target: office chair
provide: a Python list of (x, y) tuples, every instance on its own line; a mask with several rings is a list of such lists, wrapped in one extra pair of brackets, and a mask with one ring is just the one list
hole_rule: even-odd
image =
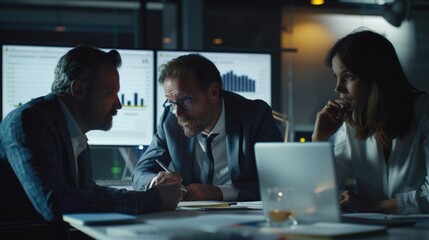
[(289, 130), (289, 126), (290, 124), (288, 119), (287, 116), (281, 113), (274, 110), (272, 110), (272, 112), (274, 119), (282, 124), (284, 124), (284, 128), (283, 129), (279, 129), (284, 133), (284, 141), (285, 143), (288, 142)]

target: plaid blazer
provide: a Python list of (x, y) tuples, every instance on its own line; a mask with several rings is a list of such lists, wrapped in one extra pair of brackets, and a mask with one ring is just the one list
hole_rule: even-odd
[(155, 188), (145, 192), (120, 190), (96, 185), (92, 177), (92, 166), (88, 150), (84, 163), (79, 168), (79, 180), (77, 178), (73, 151), (66, 120), (61, 109), (59, 101), (55, 95), (49, 93), (48, 95), (34, 99), (11, 112), (0, 124), (0, 189), (2, 193), (0, 199), (0, 220), (22, 220), (42, 218), (48, 221), (54, 221), (61, 220), (64, 213), (83, 212), (98, 212), (109, 211), (138, 214), (160, 210), (160, 194)]

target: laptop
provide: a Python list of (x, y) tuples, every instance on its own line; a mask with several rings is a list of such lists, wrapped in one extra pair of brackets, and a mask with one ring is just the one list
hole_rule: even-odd
[(370, 217), (362, 217), (358, 214), (350, 214), (346, 216), (341, 212), (339, 200), (339, 194), (336, 179), (335, 164), (332, 145), (328, 142), (306, 143), (266, 143), (255, 143), (255, 155), (260, 188), (261, 197), (265, 217), (267, 220), (268, 214), (266, 204), (268, 196), (267, 189), (271, 187), (289, 188), (293, 188), (292, 201), (290, 205), (294, 212), (294, 216), (300, 224), (311, 224), (321, 222), (330, 222), (337, 223), (341, 222), (371, 224), (390, 226), (399, 226), (416, 224), (414, 221), (400, 220)]
[[(339, 196), (336, 185), (335, 171), (332, 148), (330, 143), (326, 142), (318, 143), (255, 143), (255, 153), (262, 203), (267, 202), (267, 189), (271, 187), (289, 188), (293, 188), (292, 201), (290, 205), (294, 212), (295, 217), (299, 223), (332, 222), (341, 222), (341, 214), (339, 206)], [(264, 215), (267, 219), (267, 208), (263, 206)]]

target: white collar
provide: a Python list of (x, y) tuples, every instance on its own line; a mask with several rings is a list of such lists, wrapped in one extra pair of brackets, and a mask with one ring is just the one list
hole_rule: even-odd
[[(214, 133), (221, 134), (225, 132), (225, 107), (223, 99), (222, 100), (222, 108), (221, 113), (218, 120), (217, 120), (216, 124), (212, 130), (209, 134), (207, 134), (208, 136)], [(206, 134), (204, 131), (203, 134)]]
[(86, 149), (88, 140), (87, 136), (81, 130), (75, 119), (67, 107), (64, 103), (61, 98), (58, 97), (60, 104), (62, 110), (65, 116), (69, 133), (71, 139), (73, 150), (75, 157), (77, 157), (80, 153)]

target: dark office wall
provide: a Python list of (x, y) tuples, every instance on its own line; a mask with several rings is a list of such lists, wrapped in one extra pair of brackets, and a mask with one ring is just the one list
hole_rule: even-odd
[[(259, 52), (266, 52), (272, 54), (272, 107), (277, 110), (281, 109), (281, 104), (279, 100), (282, 93), (280, 89), (280, 64), (281, 48), (280, 43), (281, 37), (280, 32), (281, 26), (282, 12), (279, 4), (227, 4), (215, 1), (205, 4), (203, 21), (204, 49), (214, 51), (236, 51)], [(221, 43), (215, 44), (213, 39), (222, 39)]]
[(138, 46), (141, 40), (137, 34), (139, 26), (138, 10), (130, 9), (91, 8), (56, 6), (47, 6), (34, 4), (30, 5), (2, 5), (0, 9), (0, 43), (36, 44), (73, 46), (79, 43), (91, 43), (100, 47), (111, 47), (132, 48)]
[(427, 75), (427, 70), (429, 66), (429, 12), (420, 11), (412, 13), (411, 19), (415, 24), (415, 45), (409, 47), (414, 49), (415, 53), (415, 57), (412, 62), (407, 67), (407, 73), (411, 82), (419, 89), (423, 90), (429, 93), (429, 79)]
[[(280, 48), (281, 11), (280, 7), (252, 5), (248, 6), (244, 5), (211, 5), (205, 7), (204, 18), (204, 47), (207, 49), (233, 49), (237, 50), (241, 49), (250, 50), (266, 49), (277, 50)], [(214, 38), (219, 38), (223, 39), (222, 44), (216, 45), (212, 43)]]

